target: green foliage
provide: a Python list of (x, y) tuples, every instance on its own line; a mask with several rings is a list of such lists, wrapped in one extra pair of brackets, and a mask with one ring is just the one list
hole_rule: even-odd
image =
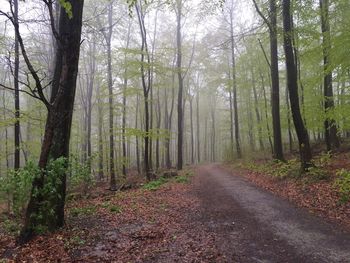
[(13, 211), (17, 216), (20, 215), (24, 207), (28, 200), (30, 193), (32, 185), (33, 177), (40, 175), (40, 170), (34, 162), (31, 161), (26, 164), (26, 166), (16, 171), (11, 169), (6, 176), (0, 178), (0, 200), (12, 201)]
[(156, 180), (149, 182), (143, 186), (144, 189), (153, 191), (158, 189), (164, 184), (168, 182), (167, 178), (161, 177), (157, 180)]
[(83, 185), (84, 189), (84, 193), (90, 187), (94, 184), (94, 179), (91, 173), (91, 165), (93, 157), (89, 159), (85, 162), (81, 162), (78, 157), (79, 156), (73, 155), (71, 155), (70, 158), (69, 167), (69, 171), (70, 177), (68, 178), (69, 186), (70, 188), (74, 188)]
[(19, 233), (20, 229), (20, 224), (15, 220), (7, 218), (2, 218), (1, 221), (1, 228), (4, 229), (5, 232), (10, 234), (13, 235), (17, 235)]
[(76, 217), (83, 215), (88, 216), (88, 215), (92, 215), (96, 213), (96, 207), (92, 205), (91, 206), (81, 207), (75, 207), (69, 210), (71, 216)]
[(67, 240), (66, 240), (64, 245), (66, 249), (68, 249), (83, 245), (87, 242), (81, 237), (77, 235), (71, 237)]
[(65, 198), (61, 194), (61, 190), (63, 186), (66, 172), (67, 172), (67, 158), (61, 157), (55, 160), (50, 160), (45, 170), (40, 172), (38, 176), (44, 176), (43, 187), (39, 189), (38, 187), (34, 188), (32, 192), (32, 195), (40, 200), (39, 209), (40, 207), (38, 214), (32, 214), (32, 217), (36, 217), (34, 221), (38, 223), (35, 226), (35, 232), (40, 233), (38, 234), (47, 232), (50, 228), (48, 222), (56, 222), (55, 209), (56, 205), (60, 204), (65, 201), (61, 199)]
[(110, 212), (115, 213), (121, 213), (122, 212), (122, 208), (118, 206), (114, 205), (111, 205), (109, 208)]
[(190, 179), (186, 176), (176, 176), (175, 178), (175, 182), (180, 183), (181, 183), (185, 184), (190, 182)]
[(350, 201), (350, 171), (344, 170), (346, 169), (342, 169), (336, 172), (338, 177), (335, 182), (335, 184), (334, 184), (338, 191), (340, 195), (340, 202), (343, 203)]
[(72, 16), (73, 18), (72, 7), (71, 3), (66, 0), (59, 0), (59, 2), (62, 7), (66, 12), (66, 13), (71, 20)]

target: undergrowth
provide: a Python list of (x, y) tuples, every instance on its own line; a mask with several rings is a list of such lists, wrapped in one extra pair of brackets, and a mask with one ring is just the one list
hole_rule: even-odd
[(334, 185), (338, 191), (340, 195), (340, 202), (343, 203), (348, 203), (346, 202), (350, 201), (350, 171), (344, 170), (346, 169), (342, 169), (336, 172), (337, 177), (338, 177), (335, 182)]

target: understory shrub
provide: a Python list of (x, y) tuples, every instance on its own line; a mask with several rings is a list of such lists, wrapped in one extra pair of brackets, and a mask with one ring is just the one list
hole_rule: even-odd
[(337, 189), (340, 195), (340, 202), (343, 203), (350, 201), (350, 171), (344, 170), (346, 169), (342, 169), (338, 171), (337, 171), (336, 175), (339, 177), (336, 180), (334, 185)]

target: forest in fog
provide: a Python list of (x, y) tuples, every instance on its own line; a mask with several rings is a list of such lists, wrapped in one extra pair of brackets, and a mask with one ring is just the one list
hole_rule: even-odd
[(56, 229), (64, 225), (64, 211), (66, 192), (81, 185), (90, 187), (94, 182), (108, 182), (109, 191), (121, 190), (130, 175), (153, 180), (162, 172), (180, 170), (187, 166), (252, 158), (275, 159), (283, 162), (297, 153), (301, 173), (306, 173), (314, 167), (312, 145), (319, 144), (322, 150), (331, 154), (344, 144), (350, 136), (350, 0), (244, 0), (209, 1), (201, 0), (100, 0), (34, 0), (30, 1), (0, 0), (0, 210), (16, 212), (24, 221), (20, 235), (21, 241), (27, 241), (37, 232)]

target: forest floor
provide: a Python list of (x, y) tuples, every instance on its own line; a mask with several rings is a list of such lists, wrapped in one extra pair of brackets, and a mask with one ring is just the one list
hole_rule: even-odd
[(188, 171), (180, 176), (167, 180), (156, 181), (141, 188), (115, 193), (100, 191), (96, 197), (68, 201), (66, 227), (55, 233), (38, 237), (25, 246), (15, 247), (14, 238), (0, 229), (0, 256), (7, 262), (165, 262), (323, 262), (350, 262), (350, 231), (336, 223), (332, 223), (312, 214), (308, 210), (300, 208), (287, 200), (257, 186), (249, 172), (238, 168), (231, 170), (221, 165), (213, 164), (194, 168), (194, 174)]

